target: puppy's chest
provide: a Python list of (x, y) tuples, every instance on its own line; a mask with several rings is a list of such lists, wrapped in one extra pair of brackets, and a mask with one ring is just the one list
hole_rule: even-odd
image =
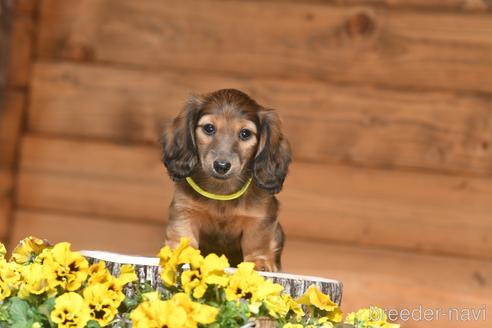
[(248, 213), (248, 210), (240, 207), (236, 208), (225, 205), (209, 206), (206, 211), (206, 215), (201, 216), (198, 218), (199, 222), (195, 222), (200, 228), (201, 233), (204, 233), (214, 235), (219, 235), (233, 237), (239, 236), (243, 230), (247, 226), (253, 221), (259, 220), (254, 216), (252, 212)]

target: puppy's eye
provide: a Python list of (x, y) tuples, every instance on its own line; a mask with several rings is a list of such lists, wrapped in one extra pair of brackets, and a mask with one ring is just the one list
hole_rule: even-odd
[(250, 130), (246, 129), (241, 129), (239, 135), (240, 139), (244, 141), (248, 140), (251, 137), (252, 133)]
[(208, 123), (203, 126), (203, 130), (207, 135), (211, 135), (215, 134), (216, 130), (215, 126), (212, 124)]

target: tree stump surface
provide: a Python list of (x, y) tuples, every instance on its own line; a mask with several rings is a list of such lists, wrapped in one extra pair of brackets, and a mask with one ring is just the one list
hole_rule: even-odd
[[(88, 260), (90, 264), (96, 263), (102, 260), (105, 261), (107, 269), (115, 276), (119, 276), (121, 265), (126, 264), (133, 265), (140, 282), (149, 282), (153, 288), (159, 289), (161, 284), (159, 262), (159, 258), (133, 256), (97, 251), (80, 251)], [(284, 287), (284, 291), (294, 298), (297, 298), (304, 294), (310, 285), (314, 284), (324, 293), (330, 296), (331, 300), (341, 306), (342, 292), (343, 287), (341, 282), (336, 280), (317, 277), (275, 272), (259, 272), (265, 278), (270, 279)], [(266, 318), (260, 318), (256, 322), (243, 326), (244, 328), (249, 327), (264, 328), (277, 327), (276, 322)], [(133, 296), (134, 290), (131, 285), (125, 289), (126, 296)], [(231, 268), (226, 270), (232, 273), (235, 269)]]

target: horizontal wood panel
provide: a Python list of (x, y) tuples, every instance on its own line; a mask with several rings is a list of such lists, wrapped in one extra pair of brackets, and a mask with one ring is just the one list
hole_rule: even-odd
[[(492, 180), (466, 177), (455, 177), (395, 171), (377, 170), (295, 162), (280, 197), (282, 205), (280, 217), (288, 236), (379, 246), (489, 258), (492, 253), (492, 222), (489, 217), (492, 212)], [(26, 137), (23, 143), (21, 169), (18, 192), (18, 203), (21, 208), (55, 210), (136, 220), (164, 222), (173, 187), (160, 162), (158, 147), (130, 146), (97, 142), (87, 142), (35, 137)]]
[(188, 95), (192, 93), (203, 93), (226, 87), (238, 88), (247, 92), (265, 106), (277, 108), (283, 120), (286, 133), (292, 144), (295, 157), (299, 159), (330, 162), (346, 162), (379, 167), (399, 166), (490, 175), (492, 170), (492, 99), (488, 97), (460, 95), (442, 92), (403, 92), (371, 88), (334, 86), (326, 83), (264, 78), (232, 78), (209, 74), (158, 73), (84, 65), (43, 63), (36, 65), (34, 70), (29, 115), (29, 129), (34, 132), (84, 138), (104, 138), (120, 141), (136, 141), (157, 142), (163, 123), (177, 114)]
[(39, 0), (16, 0), (15, 3), (15, 13), (19, 15), (26, 15), (31, 16), (35, 12), (38, 5), (38, 1), (41, 1)]
[(100, 250), (140, 255), (155, 256), (158, 252), (163, 243), (165, 226), (161, 224), (137, 223), (91, 216), (72, 215), (46, 212), (34, 212), (21, 210), (16, 212), (14, 224), (10, 240), (11, 247), (15, 246), (18, 241), (30, 235), (46, 239), (53, 243), (67, 241), (71, 243), (74, 250)]
[(25, 95), (23, 92), (10, 89), (9, 88), (5, 94), (4, 103), (0, 105), (0, 117), (0, 167), (7, 168), (12, 168), (15, 162), (16, 155), (21, 128)]
[[(283, 258), (284, 270), (290, 273), (308, 274), (337, 279), (343, 282), (342, 310), (346, 313), (360, 308), (378, 305), (384, 308), (411, 309), (427, 308), (447, 310), (448, 308), (467, 309), (473, 308), (477, 310), (485, 305), (489, 310), (492, 306), (492, 285), (488, 282), (492, 281), (492, 263), (484, 261), (419, 255), (410, 253), (354, 247), (334, 246), (291, 239), (287, 241)], [(432, 328), (482, 328), (488, 326), (489, 312), (485, 319), (461, 321), (444, 316), (440, 316), (432, 321), (400, 321), (403, 328), (427, 327)]]
[(445, 89), (492, 92), (492, 21), (487, 14), (463, 15), (459, 13), (396, 11), (366, 6), (333, 6), (321, 3), (222, 1), (189, 1), (171, 2), (148, 0), (135, 2), (131, 0), (47, 0), (42, 2), (40, 34), (37, 43), (38, 54), (43, 58), (58, 58), (130, 65), (152, 69), (165, 68), (221, 72), (249, 76), (305, 77), (346, 83), (350, 82), (399, 87), (427, 89)]
[(9, 229), (10, 216), (11, 212), (12, 204), (11, 202), (13, 193), (13, 180), (12, 173), (10, 169), (0, 168), (0, 241), (3, 241), (7, 237), (7, 233)]
[(15, 16), (12, 21), (12, 29), (9, 61), (8, 72), (8, 84), (17, 87), (26, 87), (29, 82), (29, 78), (32, 55), (33, 47), (34, 26), (32, 18), (27, 16)]
[(442, 11), (444, 10), (487, 11), (492, 9), (492, 4), (487, 0), (322, 0), (328, 3), (332, 3), (340, 5), (379, 5), (398, 8), (409, 8), (428, 9)]

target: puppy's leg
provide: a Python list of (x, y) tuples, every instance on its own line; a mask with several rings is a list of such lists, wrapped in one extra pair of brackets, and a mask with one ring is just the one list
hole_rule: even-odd
[(178, 246), (182, 237), (188, 238), (192, 247), (198, 248), (199, 245), (198, 234), (196, 227), (194, 227), (192, 219), (181, 213), (172, 208), (171, 209), (169, 219), (166, 229), (165, 241), (165, 245), (170, 247), (174, 249)]
[(261, 271), (271, 271), (273, 272), (281, 270), (281, 265), (280, 258), (284, 242), (284, 235), (281, 227), (277, 220), (275, 220), (268, 222), (259, 222), (256, 224), (249, 225), (243, 232), (241, 244), (244, 257), (244, 261), (255, 263), (255, 269)]

